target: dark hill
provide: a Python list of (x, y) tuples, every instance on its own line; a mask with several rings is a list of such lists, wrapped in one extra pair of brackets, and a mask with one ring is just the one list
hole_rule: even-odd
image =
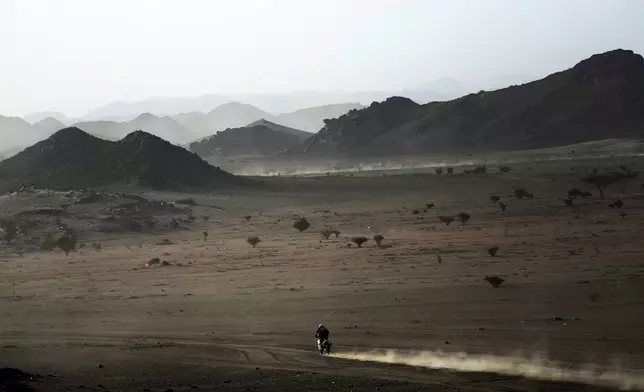
[(116, 143), (94, 137), (77, 128), (67, 128), (57, 132), (49, 138), (33, 145), (22, 152), (0, 163), (0, 181), (5, 186), (14, 186), (24, 183), (30, 183), (40, 187), (61, 188), (75, 188), (104, 186), (118, 183), (160, 189), (210, 189), (239, 182), (238, 178), (207, 163), (197, 156), (158, 137), (141, 131), (135, 131)]
[(307, 150), (313, 152), (358, 152), (368, 154), (436, 152), (450, 150), (492, 150), (540, 148), (613, 138), (641, 138), (644, 133), (644, 59), (631, 51), (617, 50), (590, 57), (569, 69), (530, 83), (489, 92), (484, 91), (447, 102), (434, 102), (414, 108), (410, 101), (403, 105), (393, 105), (388, 100), (377, 106), (351, 112), (327, 123), (320, 132), (306, 142)]
[(211, 137), (195, 142), (190, 145), (190, 150), (204, 157), (206, 157), (218, 154), (226, 156), (239, 155), (272, 155), (283, 152), (290, 149), (296, 149), (301, 147), (303, 141), (312, 134), (302, 131), (276, 124), (266, 120), (259, 120), (245, 127), (228, 129), (217, 133)]

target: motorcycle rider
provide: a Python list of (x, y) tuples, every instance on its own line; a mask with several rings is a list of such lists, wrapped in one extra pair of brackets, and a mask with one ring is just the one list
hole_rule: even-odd
[(318, 328), (315, 334), (315, 337), (318, 338), (319, 342), (324, 342), (325, 340), (328, 341), (329, 337), (329, 331), (324, 325), (320, 324), (319, 324)]

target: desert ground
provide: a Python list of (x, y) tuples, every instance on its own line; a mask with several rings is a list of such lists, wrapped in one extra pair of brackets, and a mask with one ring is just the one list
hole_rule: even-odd
[[(192, 390), (273, 391), (372, 390), (548, 391), (644, 389), (644, 221), (644, 179), (609, 187), (603, 201), (595, 189), (579, 180), (593, 170), (617, 170), (623, 164), (636, 171), (644, 170), (640, 157), (533, 162), (514, 164), (508, 174), (491, 167), (486, 175), (436, 174), (430, 169), (408, 173), (381, 171), (313, 177), (263, 177), (258, 188), (195, 194), (138, 192), (148, 200), (173, 201), (190, 196), (197, 203), (167, 212), (195, 216), (171, 230), (164, 223), (151, 230), (99, 230), (92, 219), (106, 214), (106, 200), (66, 206), (56, 217), (38, 216), (41, 225), (55, 224), (76, 228), (79, 246), (67, 255), (59, 249), (44, 252), (22, 237), (0, 247), (0, 367), (18, 368), (36, 376), (23, 382), (38, 391), (87, 390), (187, 391)], [(20, 192), (3, 196), (0, 206), (5, 217), (38, 207), (60, 207), (68, 197), (55, 192), (39, 196)], [(320, 322), (330, 328), (334, 351), (330, 357), (315, 352), (314, 332)], [(563, 200), (573, 186), (594, 194), (567, 207)], [(470, 213), (471, 220), (444, 225), (438, 218), (462, 212)], [(312, 226), (302, 233), (292, 228), (293, 221), (304, 215)], [(518, 187), (535, 194), (533, 199), (517, 200), (512, 193)], [(483, 279), (487, 276), (503, 277), (504, 283), (495, 289)], [(360, 249), (350, 241), (355, 235), (370, 238)], [(489, 197), (497, 194), (508, 207), (504, 213)], [(342, 234), (324, 240), (321, 230), (336, 229)], [(262, 239), (254, 249), (246, 241), (250, 235)], [(385, 237), (379, 248), (371, 238), (378, 233)], [(618, 199), (624, 204), (622, 209), (607, 206)], [(486, 249), (495, 246), (500, 249), (494, 258)], [(156, 257), (162, 263), (148, 265)]]

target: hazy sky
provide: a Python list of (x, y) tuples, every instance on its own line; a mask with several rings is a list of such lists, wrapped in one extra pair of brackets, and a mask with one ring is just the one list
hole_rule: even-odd
[(488, 78), (506, 74), (523, 74), (539, 76), (567, 67), (592, 54), (620, 47), (644, 53), (644, 1), (632, 0), (469, 0), (157, 0), (0, 0), (0, 114), (17, 115), (40, 110), (58, 110), (77, 116), (91, 108), (115, 100), (138, 100), (150, 97), (199, 95), (209, 93), (261, 93), (300, 90), (391, 90), (416, 87), (437, 78), (451, 77), (467, 83), (478, 83)]

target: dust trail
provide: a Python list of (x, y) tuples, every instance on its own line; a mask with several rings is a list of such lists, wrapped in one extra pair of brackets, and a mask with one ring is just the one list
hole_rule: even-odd
[(520, 357), (508, 357), (489, 355), (472, 355), (464, 353), (447, 353), (440, 351), (405, 352), (396, 350), (344, 353), (336, 353), (331, 356), (338, 358), (354, 360), (406, 365), (434, 369), (447, 369), (465, 372), (486, 372), (544, 380), (582, 383), (625, 390), (644, 390), (644, 373), (624, 369), (618, 366), (608, 369), (593, 365), (586, 365), (576, 368), (548, 360), (538, 355), (530, 358)]

